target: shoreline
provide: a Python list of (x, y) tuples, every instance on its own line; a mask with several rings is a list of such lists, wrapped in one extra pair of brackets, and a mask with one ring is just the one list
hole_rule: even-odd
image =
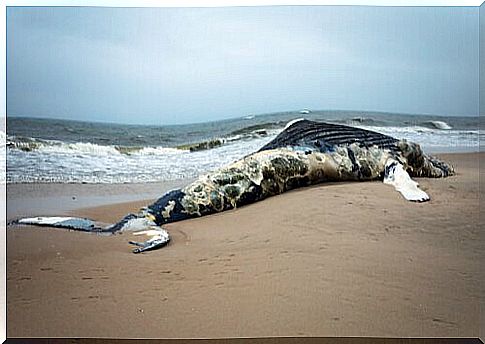
[[(380, 182), (328, 183), (297, 189), (235, 210), (166, 225), (173, 239), (169, 246), (156, 251), (133, 256), (127, 242), (134, 238), (129, 234), (103, 236), (51, 228), (19, 227), (7, 229), (7, 336), (12, 337), (37, 337), (194, 338), (300, 336), (475, 337), (485, 332), (479, 318), (485, 308), (482, 288), (485, 239), (481, 229), (484, 225), (479, 206), (481, 181), (479, 166), (485, 158), (485, 153), (436, 154), (456, 167), (457, 175), (443, 179), (416, 179), (432, 199), (428, 203), (408, 203), (391, 187)], [(162, 195), (161, 189), (184, 185), (184, 180), (178, 185), (154, 184), (58, 185), (48, 187), (7, 185), (7, 218), (29, 211), (33, 216), (40, 209), (87, 217), (111, 223)], [(83, 206), (93, 200), (99, 203)], [(17, 208), (26, 204), (32, 208)]]
[(184, 186), (184, 185), (189, 182), (193, 179), (181, 179), (163, 182), (137, 183), (108, 184), (54, 183), (23, 183), (7, 184), (6, 188), (7, 192), (7, 221), (20, 217), (46, 215), (44, 216), (65, 215), (69, 215), (79, 209), (112, 204), (155, 200), (164, 193), (172, 189)]
[[(194, 178), (172, 180), (141, 183), (22, 183), (6, 183), (7, 213), (7, 222), (19, 217), (36, 216), (53, 216), (58, 215), (75, 216), (77, 210), (81, 210), (103, 206), (119, 204), (126, 204), (130, 202), (147, 205), (160, 197), (166, 192), (173, 189), (182, 187), (193, 181)], [(444, 160), (453, 159), (454, 156), (468, 156), (485, 154), (484, 152), (448, 152), (433, 154)]]

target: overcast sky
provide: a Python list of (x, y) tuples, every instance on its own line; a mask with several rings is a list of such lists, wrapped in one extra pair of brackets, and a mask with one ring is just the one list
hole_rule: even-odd
[(478, 115), (478, 38), (479, 8), (435, 7), (426, 8), (293, 6), (286, 7), (172, 8), (7, 8), (7, 115), (135, 123), (165, 124), (186, 123), (305, 108), (316, 109), (347, 109), (447, 115)]

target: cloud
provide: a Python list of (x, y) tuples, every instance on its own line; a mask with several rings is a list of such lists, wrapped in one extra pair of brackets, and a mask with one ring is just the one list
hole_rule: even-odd
[(466, 8), (442, 9), (438, 8), (310, 7), (283, 7), (174, 9), (60, 8), (9, 8), (7, 14), (8, 36), (8, 106), (10, 115), (62, 116), (68, 118), (77, 118), (151, 122), (185, 122), (304, 107), (475, 115), (478, 110), (478, 9)]

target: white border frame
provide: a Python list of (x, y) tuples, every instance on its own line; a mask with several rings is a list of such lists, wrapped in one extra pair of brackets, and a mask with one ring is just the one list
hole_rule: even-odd
[[(428, 7), (432, 6), (449, 7), (478, 7), (484, 2), (480, 0), (299, 0), (198, 0), (83, 0), (7, 0), (0, 6), (0, 36), (3, 42), (0, 49), (0, 77), (3, 81), (0, 86), (0, 130), (6, 132), (6, 6), (85, 6), (108, 7), (216, 7), (255, 6), (324, 5), (353, 6), (403, 6)], [(5, 341), (7, 332), (6, 325), (6, 240), (1, 240), (0, 245), (0, 341)], [(0, 197), (2, 206), (0, 210), (0, 238), (6, 238), (6, 182), (0, 185)], [(5, 142), (0, 142), (0, 149), (6, 149)], [(7, 171), (0, 171), (5, 175)]]

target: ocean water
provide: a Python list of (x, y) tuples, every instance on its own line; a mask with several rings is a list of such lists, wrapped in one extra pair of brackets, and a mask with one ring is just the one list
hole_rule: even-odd
[(431, 153), (448, 152), (471, 152), (479, 150), (480, 135), (478, 117), (450, 117), (363, 112), (335, 111), (295, 111), (260, 115), (250, 115), (240, 118), (196, 124), (163, 126), (129, 125), (46, 119), (7, 117), (7, 133), (0, 132), (1, 142), (6, 142), (6, 183), (52, 183), (127, 183), (165, 181), (186, 178), (193, 178), (239, 159), (255, 151), (275, 137), (290, 119), (301, 118), (351, 125), (420, 143), (424, 150)]

